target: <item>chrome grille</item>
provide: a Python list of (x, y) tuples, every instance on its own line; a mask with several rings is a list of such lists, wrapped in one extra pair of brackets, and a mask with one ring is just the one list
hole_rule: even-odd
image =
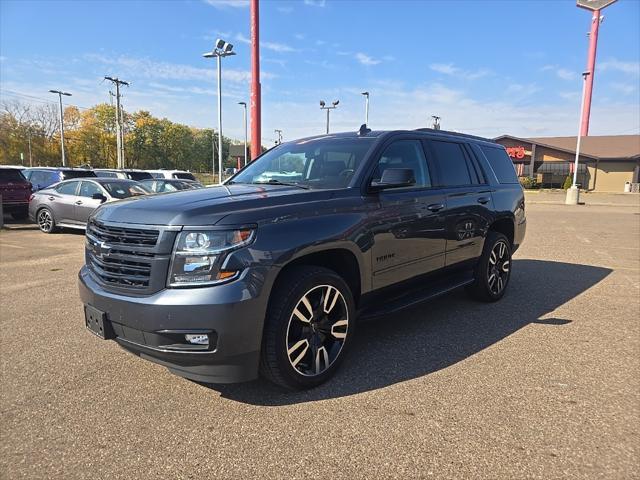
[(112, 244), (139, 245), (142, 246), (155, 246), (157, 242), (159, 234), (157, 230), (126, 228), (112, 226), (108, 226), (102, 223), (93, 221), (88, 224), (87, 233), (101, 242), (106, 242)]
[(159, 246), (160, 230), (142, 229), (119, 225), (109, 225), (91, 220), (87, 227), (86, 258), (86, 263), (95, 278), (106, 286), (111, 287), (116, 290), (134, 290), (144, 294), (158, 289), (164, 282), (160, 277), (154, 281), (153, 273), (155, 269), (166, 271), (167, 256), (158, 253)]

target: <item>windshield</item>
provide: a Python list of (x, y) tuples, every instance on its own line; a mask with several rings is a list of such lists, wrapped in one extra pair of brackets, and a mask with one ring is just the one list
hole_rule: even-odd
[(142, 171), (128, 171), (126, 173), (129, 178), (136, 181), (150, 179), (154, 177), (150, 174), (150, 173)]
[(113, 198), (119, 199), (148, 194), (152, 192), (142, 185), (134, 181), (128, 182), (101, 182), (101, 184)]
[(233, 178), (229, 183), (237, 183), (260, 184), (268, 183), (277, 184), (294, 184), (302, 187), (316, 189), (328, 189), (345, 188), (349, 183), (355, 171), (375, 140), (371, 138), (339, 138), (328, 136), (315, 139), (305, 140), (283, 144), (267, 152), (250, 164)]
[(192, 174), (188, 172), (178, 172), (173, 174), (173, 177), (178, 179), (195, 180), (196, 180), (195, 176)]

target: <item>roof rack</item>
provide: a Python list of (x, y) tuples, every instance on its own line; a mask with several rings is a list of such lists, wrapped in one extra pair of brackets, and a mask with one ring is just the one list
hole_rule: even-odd
[(430, 128), (419, 128), (414, 131), (421, 131), (439, 134), (443, 134), (451, 136), (455, 136), (485, 141), (492, 143), (495, 143), (495, 141), (491, 139), (484, 137), (476, 136), (474, 135), (457, 132), (442, 130), (438, 129), (438, 130)]

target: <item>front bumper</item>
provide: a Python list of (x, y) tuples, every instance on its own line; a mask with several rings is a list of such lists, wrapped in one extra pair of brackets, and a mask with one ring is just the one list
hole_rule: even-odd
[[(79, 292), (83, 303), (104, 312), (113, 326), (117, 343), (131, 353), (169, 368), (175, 374), (197, 381), (212, 383), (228, 383), (252, 380), (257, 377), (262, 331), (270, 288), (271, 271), (265, 268), (247, 268), (239, 278), (231, 283), (205, 288), (175, 289), (164, 289), (152, 295), (135, 297), (109, 292), (96, 281), (85, 265), (79, 273)], [(163, 332), (176, 331), (208, 331), (215, 344), (207, 351), (170, 350), (162, 346)]]

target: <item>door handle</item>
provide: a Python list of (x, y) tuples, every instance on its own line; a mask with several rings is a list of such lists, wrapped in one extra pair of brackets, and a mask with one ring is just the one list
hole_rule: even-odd
[(476, 201), (481, 204), (487, 204), (490, 200), (490, 198), (488, 197), (481, 197)]
[(77, 205), (81, 205), (84, 203), (80, 200), (79, 200), (74, 203)]
[(443, 209), (445, 205), (441, 204), (431, 204), (429, 205), (428, 205), (427, 209), (433, 212), (437, 212)]

